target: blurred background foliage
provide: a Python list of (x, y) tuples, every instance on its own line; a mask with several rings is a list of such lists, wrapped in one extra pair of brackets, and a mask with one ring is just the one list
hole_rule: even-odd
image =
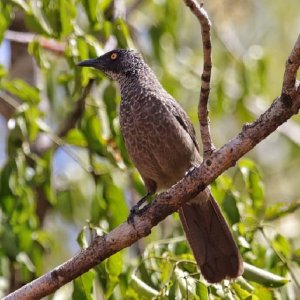
[[(163, 85), (185, 108), (198, 130), (197, 109), (202, 61), (202, 50), (199, 24), (181, 0), (151, 0), (1, 0), (0, 5), (0, 164), (0, 293), (4, 295), (48, 271), (88, 245), (95, 234), (107, 232), (126, 220), (130, 206), (145, 193), (142, 181), (128, 158), (120, 132), (118, 118), (119, 93), (116, 85), (94, 70), (77, 68), (76, 63), (117, 47), (134, 48), (140, 51), (158, 76)], [(212, 191), (219, 202), (233, 231), (247, 265), (244, 277), (221, 285), (208, 285), (199, 273), (184, 237), (176, 213), (154, 229), (151, 235), (117, 254), (55, 293), (49, 299), (300, 299), (300, 253), (299, 176), (300, 118), (296, 116), (259, 145), (233, 168), (218, 178), (212, 186)], [(220, 146), (240, 131), (243, 123), (254, 120), (280, 93), (285, 61), (300, 30), (299, 0), (276, 1), (264, 0), (216, 0), (204, 2), (212, 21), (213, 65), (210, 110), (212, 133), (216, 146)]]

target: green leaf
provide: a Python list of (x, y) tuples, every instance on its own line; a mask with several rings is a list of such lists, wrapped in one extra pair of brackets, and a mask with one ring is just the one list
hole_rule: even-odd
[(56, 190), (52, 187), (54, 186), (53, 182), (52, 169), (53, 151), (47, 151), (43, 156), (41, 159), (37, 159), (37, 164), (35, 168), (36, 169), (36, 173), (34, 178), (34, 182), (38, 188), (37, 189), (37, 190), (41, 189), (44, 194), (47, 198), (50, 204), (54, 205), (57, 204), (57, 197)]
[(105, 263), (105, 267), (107, 272), (110, 276), (117, 277), (121, 274), (123, 265), (123, 257), (121, 252), (118, 252), (107, 259)]
[(103, 12), (108, 8), (112, 1), (113, 0), (104, 0), (100, 2), (100, 6), (99, 7), (101, 12)]
[[(81, 248), (85, 249), (88, 248), (91, 242), (94, 238), (97, 233), (98, 235), (97, 230), (98, 228), (94, 226), (90, 223), (86, 224), (79, 233), (77, 237), (77, 241)], [(99, 234), (102, 234), (100, 231)]]
[[(7, 74), (7, 72), (5, 68), (0, 65), (0, 81), (1, 79), (1, 78), (6, 76)], [(1, 38), (0, 40), (1, 42)]]
[(28, 48), (28, 52), (34, 57), (37, 64), (41, 69), (49, 69), (51, 65), (50, 64), (48, 58), (44, 53), (40, 44), (40, 42), (38, 39), (34, 39), (33, 41), (29, 43)]
[(286, 238), (279, 234), (277, 234), (274, 239), (272, 239), (271, 243), (275, 250), (284, 256), (284, 257), (289, 258), (290, 258), (291, 254), (291, 246), (289, 242)]
[(26, 14), (30, 14), (31, 10), (30, 11), (30, 6), (25, 2), (27, 1), (21, 0), (10, 0), (7, 2), (9, 2), (21, 8)]
[(106, 217), (107, 203), (103, 197), (103, 182), (100, 180), (99, 179), (96, 183), (95, 191), (95, 195), (91, 205), (91, 222), (97, 224), (103, 217), (105, 218)]
[(80, 147), (85, 147), (87, 146), (87, 142), (85, 137), (80, 130), (76, 129), (71, 129), (68, 133), (66, 137), (64, 137), (64, 141), (68, 144), (69, 144)]
[(32, 239), (37, 243), (44, 249), (50, 249), (53, 243), (53, 241), (50, 236), (49, 233), (41, 230), (36, 230), (32, 236)]
[(259, 298), (257, 299), (269, 300), (273, 300), (275, 299), (273, 295), (272, 290), (268, 289), (264, 287), (263, 287), (260, 286), (255, 289), (254, 294)]
[(239, 278), (236, 278), (234, 282), (237, 284), (243, 289), (251, 293), (254, 291), (254, 287), (247, 281), (241, 276), (237, 277)]
[(117, 116), (117, 100), (116, 102), (117, 96), (116, 89), (114, 85), (113, 84), (109, 84), (104, 91), (103, 95), (103, 99), (105, 104), (106, 110), (109, 120), (111, 130), (114, 130), (114, 128), (113, 124), (114, 120)]
[(38, 106), (27, 106), (27, 110), (26, 108), (23, 113), (26, 124), (28, 137), (30, 142), (34, 142), (36, 139), (40, 129), (37, 121), (41, 115), (41, 111), (36, 107)]
[(101, 133), (102, 127), (102, 125), (97, 115), (93, 114), (95, 115), (90, 114), (89, 116), (84, 118), (82, 122), (81, 130), (85, 137), (88, 143), (89, 148), (99, 154), (103, 154), (102, 153), (107, 150), (104, 147), (105, 141)]
[(133, 44), (130, 38), (129, 32), (128, 28), (126, 24), (122, 19), (118, 18), (117, 18), (114, 23), (113, 28), (113, 32), (116, 37), (118, 41), (118, 44), (120, 48), (130, 48)]
[(71, 299), (80, 299), (93, 300), (92, 294), (93, 288), (93, 283), (95, 279), (96, 272), (92, 269), (91, 269), (73, 281), (74, 288), (72, 296), (73, 298)]
[(295, 250), (293, 254), (293, 260), (299, 264), (300, 266), (300, 248), (299, 248)]
[(179, 285), (177, 280), (173, 280), (175, 281), (172, 281), (171, 286), (169, 290), (169, 299), (173, 300), (178, 299), (179, 293), (180, 293), (179, 289)]
[(155, 297), (159, 295), (158, 291), (151, 287), (139, 278), (134, 274), (133, 273), (132, 278), (131, 285), (139, 296), (141, 296), (137, 299), (153, 299), (153, 297)]
[(26, 24), (27, 24), (32, 28), (34, 32), (38, 32), (43, 33), (47, 35), (52, 36), (53, 34), (52, 28), (50, 26), (48, 21), (45, 16), (45, 14), (44, 5), (40, 5), (44, 2), (40, 3), (42, 2), (31, 1), (30, 3), (29, 1), (31, 14), (26, 14), (25, 17)]
[(182, 295), (184, 295), (184, 297), (187, 297), (187, 295), (193, 295), (194, 298), (196, 296), (197, 290), (196, 283), (197, 281), (186, 272), (177, 266), (176, 266), (174, 270), (174, 274), (179, 284), (179, 287), (181, 291)]
[(10, 23), (10, 15), (11, 9), (10, 5), (6, 4), (5, 5), (5, 1), (0, 1), (0, 38), (0, 45), (2, 41), (3, 40), (5, 32), (7, 29)]
[(170, 275), (173, 269), (173, 266), (168, 260), (164, 259), (160, 261), (159, 265), (159, 269), (160, 269), (162, 273), (161, 274), (161, 279), (162, 283), (167, 284), (170, 278)]
[[(151, 252), (150, 254), (148, 251), (148, 255), (144, 254), (145, 259), (144, 259), (141, 263), (138, 268), (139, 273), (139, 277), (143, 282), (152, 287), (155, 287), (154, 281), (155, 281), (153, 274), (150, 269), (154, 264), (156, 268), (157, 267), (157, 263), (156, 265), (157, 260), (155, 260), (156, 259), (151, 260), (145, 258), (149, 258), (149, 256), (153, 256), (156, 255)], [(153, 260), (154, 260), (154, 262), (152, 265)], [(144, 251), (147, 252), (147, 251), (148, 250)], [(135, 273), (137, 273), (136, 270)]]
[(260, 173), (256, 166), (254, 162), (248, 159), (242, 159), (239, 163), (238, 165), (245, 183), (247, 189), (251, 198), (253, 207), (257, 214), (261, 214), (263, 212), (265, 203), (264, 202), (264, 189)]
[(59, 8), (60, 19), (61, 27), (62, 30), (60, 35), (65, 36), (69, 34), (73, 31), (74, 26), (73, 21), (76, 16), (76, 9), (74, 5), (72, 0), (60, 0), (59, 3), (60, 7)]
[(269, 205), (266, 209), (265, 214), (265, 220), (270, 221), (272, 221), (285, 216), (296, 211), (299, 207), (300, 209), (300, 199), (297, 199), (297, 200), (288, 204), (286, 203), (282, 203), (282, 202)]
[[(98, 0), (82, 0), (82, 4), (85, 9), (87, 15), (90, 22), (90, 23), (94, 25), (98, 21), (97, 18), (97, 13), (99, 2)], [(101, 1), (100, 4), (103, 2), (106, 2), (107, 0), (105, 1)]]
[(2, 250), (5, 254), (6, 252), (6, 256), (13, 261), (14, 261), (19, 251), (18, 245), (17, 242), (17, 235), (13, 232), (11, 227), (6, 224), (3, 224), (1, 230), (0, 234), (1, 248), (1, 252)]
[(276, 275), (272, 273), (256, 267), (247, 263), (244, 262), (244, 272), (243, 277), (248, 280), (256, 282), (264, 286), (269, 287), (279, 287), (283, 286), (289, 282), (289, 280), (283, 277)]
[(237, 205), (236, 197), (230, 192), (227, 192), (222, 202), (222, 207), (229, 219), (231, 224), (234, 224), (240, 221), (240, 214)]
[(236, 283), (233, 283), (232, 286), (237, 295), (240, 299), (259, 300), (259, 298), (251, 293), (245, 289), (240, 285)]
[(206, 284), (200, 281), (197, 281), (196, 284), (196, 299), (203, 300), (209, 300), (208, 288), (207, 288)]
[(108, 21), (104, 20), (104, 23), (103, 21), (101, 31), (105, 39), (107, 39), (111, 36), (113, 28), (112, 23)]
[(115, 288), (119, 282), (119, 281), (118, 277), (113, 276), (109, 276), (109, 280), (108, 280), (106, 289), (105, 294), (105, 299), (109, 299), (113, 294), (113, 292)]
[(35, 267), (28, 255), (24, 252), (21, 252), (17, 255), (16, 260), (16, 261), (20, 263), (25, 265), (26, 267), (30, 272), (34, 272), (35, 271)]
[(110, 225), (112, 228), (118, 225), (126, 220), (128, 213), (128, 207), (127, 207), (125, 199), (123, 190), (112, 183), (107, 183), (104, 187), (104, 197), (106, 200), (108, 204), (109, 219), (111, 220)]
[(1, 87), (13, 95), (26, 102), (30, 104), (38, 104), (40, 100), (39, 94), (39, 90), (35, 87), (31, 86), (24, 81), (20, 79), (15, 79), (10, 81), (4, 80), (1, 83)]

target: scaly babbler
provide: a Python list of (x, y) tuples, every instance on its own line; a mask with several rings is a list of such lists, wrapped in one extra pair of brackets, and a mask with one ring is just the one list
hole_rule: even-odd
[[(202, 161), (193, 126), (185, 111), (161, 85), (155, 75), (139, 54), (132, 50), (117, 49), (109, 52), (97, 58), (83, 61), (78, 64), (80, 66), (93, 67), (102, 71), (110, 78), (118, 82), (121, 90), (120, 121), (121, 129), (128, 152), (135, 165), (142, 177), (150, 196), (158, 190), (167, 189), (184, 177), (185, 173), (193, 167), (199, 165)], [(226, 222), (217, 203), (211, 194), (210, 190), (207, 188), (193, 199), (189, 201), (178, 210), (185, 233), (201, 271), (206, 280), (212, 283), (219, 282), (226, 278), (235, 278), (243, 273), (243, 261)], [(145, 199), (145, 196), (131, 211), (132, 218)]]

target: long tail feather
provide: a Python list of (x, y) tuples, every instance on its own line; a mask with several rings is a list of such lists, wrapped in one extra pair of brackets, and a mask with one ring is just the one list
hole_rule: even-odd
[(203, 200), (203, 192), (182, 207), (179, 211), (181, 221), (188, 240), (198, 265), (202, 273), (206, 280), (212, 283), (216, 283), (221, 281), (224, 279), (235, 278), (243, 273), (243, 262), (241, 256), (226, 222), (217, 203), (210, 193), (208, 200)]

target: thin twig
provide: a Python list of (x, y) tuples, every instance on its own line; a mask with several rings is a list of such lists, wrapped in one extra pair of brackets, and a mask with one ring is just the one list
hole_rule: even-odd
[(201, 137), (203, 145), (203, 153), (204, 159), (208, 157), (215, 149), (211, 138), (210, 129), (210, 125), (208, 107), (208, 102), (210, 90), (210, 85), (212, 64), (211, 51), (212, 50), (210, 34), (211, 23), (207, 14), (205, 10), (201, 4), (201, 6), (194, 0), (184, 0), (185, 4), (189, 7), (192, 12), (197, 18), (201, 26), (201, 30), (203, 50), (203, 69), (201, 79), (201, 86), (199, 103), (198, 108), (198, 116), (200, 124), (200, 129)]
[(85, 166), (85, 162), (73, 151), (72, 150), (69, 145), (66, 144), (60, 137), (53, 135), (50, 136), (50, 137), (55, 144), (55, 145), (60, 147), (60, 149), (64, 152), (80, 166), (86, 173), (91, 174), (93, 175), (95, 172), (91, 165)]
[(282, 91), (282, 95), (286, 95), (291, 96), (296, 92), (296, 78), (297, 74), (300, 64), (300, 36), (299, 34), (298, 38), (290, 55), (286, 62), (286, 66), (283, 81)]
[(289, 203), (282, 204), (282, 206), (278, 208), (278, 210), (277, 214), (268, 214), (268, 209), (264, 217), (264, 220), (270, 222), (278, 219), (289, 214), (293, 213), (297, 210), (300, 209), (300, 199), (298, 199)]
[(65, 51), (66, 45), (63, 43), (53, 39), (46, 38), (36, 34), (28, 32), (21, 32), (9, 30), (8, 29), (5, 33), (5, 38), (10, 41), (13, 42), (24, 44), (28, 44), (35, 40), (35, 39), (39, 41), (42, 48), (46, 49), (59, 55), (63, 55)]
[[(101, 262), (115, 253), (131, 245), (141, 238), (150, 234), (152, 228), (173, 212), (177, 211), (182, 205), (194, 197), (226, 170), (231, 167), (243, 156), (269, 135), (276, 130), (277, 127), (299, 112), (300, 106), (300, 87), (293, 96), (290, 105), (286, 105), (285, 101), (282, 97), (278, 97), (272, 104), (267, 111), (262, 114), (257, 120), (250, 124), (245, 125), (240, 133), (234, 138), (218, 150), (214, 151), (209, 158), (204, 160), (201, 165), (195, 168), (190, 172), (181, 180), (166, 191), (157, 196), (153, 202), (145, 206), (135, 218), (133, 224), (129, 224), (125, 222), (105, 236), (97, 236), (88, 248), (84, 249), (72, 258), (46, 274), (29, 283), (13, 293), (3, 298), (3, 300), (22, 299), (39, 299), (50, 294), (68, 282), (76, 278)], [(300, 35), (296, 44), (300, 46)]]
[(36, 36), (37, 35), (29, 32), (20, 32), (11, 30), (7, 30), (5, 33), (5, 38), (10, 41), (13, 42), (25, 44), (27, 44), (33, 41)]
[(6, 118), (7, 120), (10, 119), (16, 110), (20, 105), (21, 104), (7, 93), (2, 91), (0, 91), (0, 114)]
[(16, 110), (20, 105), (20, 103), (8, 94), (2, 91), (0, 91), (0, 96), (7, 104), (8, 105), (13, 109)]

